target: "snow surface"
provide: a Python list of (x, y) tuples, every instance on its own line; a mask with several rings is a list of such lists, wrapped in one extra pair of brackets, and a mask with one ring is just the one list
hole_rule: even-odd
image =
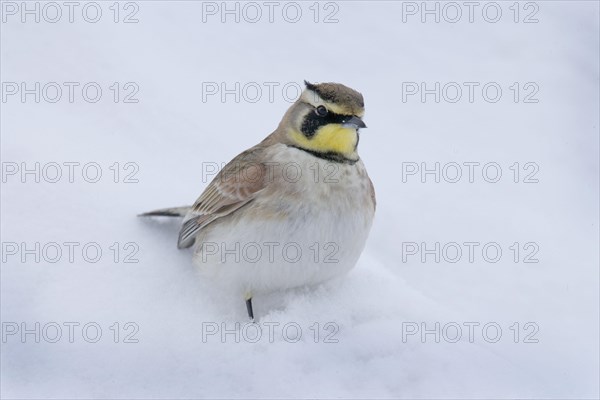
[[(287, 23), (276, 8), (273, 24), (264, 19), (256, 23), (225, 21), (213, 15), (202, 21), (202, 2), (138, 1), (137, 24), (112, 23), (111, 2), (101, 3), (103, 19), (94, 24), (85, 22), (78, 7), (74, 23), (23, 22), (8, 13), (1, 27), (1, 81), (6, 82), (99, 82), (104, 96), (96, 104), (83, 101), (78, 88), (74, 102), (22, 101), (14, 95), (1, 102), (1, 154), (4, 172), (9, 166), (72, 162), (100, 164), (103, 175), (99, 183), (86, 183), (77, 168), (73, 184), (64, 175), (58, 183), (34, 182), (34, 175), (7, 175), (2, 183), (1, 228), (3, 246), (1, 276), (1, 397), (6, 398), (191, 398), (302, 397), (501, 398), (599, 398), (598, 148), (599, 10), (597, 1), (536, 1), (538, 23), (513, 23), (512, 2), (500, 2), (503, 13), (499, 23), (485, 22), (478, 7), (470, 24), (465, 14), (459, 22), (421, 23), (418, 15), (402, 20), (403, 2), (336, 1), (338, 23), (313, 23), (312, 2), (300, 3), (304, 15), (298, 23)], [(190, 252), (176, 250), (177, 222), (137, 219), (137, 212), (192, 203), (207, 184), (202, 178), (202, 163), (224, 163), (271, 132), (289, 105), (279, 90), (286, 83), (304, 80), (341, 82), (364, 93), (367, 110), (359, 151), (375, 184), (378, 200), (376, 219), (362, 259), (347, 277), (313, 288), (299, 289), (254, 300), (263, 337), (253, 344), (242, 303), (231, 301), (194, 274)], [(402, 102), (402, 82), (480, 82), (496, 82), (504, 89), (500, 102), (487, 103), (476, 90), (475, 101), (434, 102), (430, 94), (423, 104), (416, 95)], [(498, 183), (487, 183), (478, 173), (471, 184), (464, 175), (458, 183), (420, 181), (419, 175), (402, 180), (402, 163), (451, 163), (499, 163), (503, 174)], [(465, 255), (456, 263), (403, 255), (403, 243), (480, 242), (473, 264)], [(255, 103), (213, 96), (202, 102), (202, 82), (280, 83), (271, 102), (266, 93)], [(74, 263), (64, 254), (57, 263), (12, 255), (10, 243), (22, 244), (78, 242)], [(136, 82), (138, 104), (113, 103), (109, 85)], [(538, 86), (537, 103), (514, 102), (509, 85), (533, 82)], [(481, 257), (482, 244), (496, 241), (504, 252), (496, 264)], [(97, 242), (104, 254), (96, 264), (81, 257), (81, 245)], [(436, 322), (447, 328), (437, 344), (433, 334), (402, 336), (411, 327), (434, 329)], [(99, 342), (88, 344), (80, 331), (90, 321), (103, 328)], [(47, 336), (8, 334), (15, 326), (33, 329), (37, 321)], [(538, 164), (537, 183), (523, 183), (526, 162)], [(126, 162), (136, 163), (138, 183), (123, 183)], [(137, 263), (123, 263), (129, 241), (138, 245)], [(537, 263), (523, 263), (529, 241), (538, 245)], [(303, 330), (299, 341), (292, 343), (293, 329), (284, 336), (282, 327), (295, 322)], [(206, 335), (208, 329), (224, 326), (234, 332), (238, 321), (239, 344), (235, 333)], [(481, 328), (490, 322), (502, 328), (502, 335), (495, 344), (493, 325), (484, 338)], [(51, 344), (53, 324), (62, 325), (62, 338)], [(120, 183), (114, 183), (110, 165), (120, 162)], [(510, 165), (520, 162), (520, 183), (514, 183)], [(462, 327), (462, 337), (451, 343), (455, 323)], [(513, 261), (512, 243), (522, 246), (518, 262)], [(68, 339), (67, 322), (76, 322), (72, 344)], [(471, 344), (465, 323), (477, 323)], [(121, 249), (116, 263), (110, 246), (117, 241)], [(137, 325), (136, 343), (123, 343)], [(272, 344), (268, 336), (268, 323), (276, 324)], [(118, 343), (114, 343), (114, 322), (120, 322)], [(533, 10), (520, 3), (520, 19)], [(320, 19), (333, 10), (321, 3)], [(324, 339), (336, 327), (335, 344)], [(519, 323), (517, 344), (514, 336), (515, 322)], [(121, 8), (120, 18), (134, 10)], [(315, 344), (315, 322), (320, 333)]]

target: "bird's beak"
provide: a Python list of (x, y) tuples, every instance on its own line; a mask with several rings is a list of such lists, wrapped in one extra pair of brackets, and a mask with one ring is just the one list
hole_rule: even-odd
[(342, 126), (350, 128), (351, 127), (356, 129), (361, 128), (365, 128), (367, 127), (365, 123), (359, 117), (353, 116), (347, 120), (343, 122)]

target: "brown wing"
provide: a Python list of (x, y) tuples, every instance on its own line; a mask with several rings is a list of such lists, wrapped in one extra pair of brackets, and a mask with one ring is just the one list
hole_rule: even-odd
[(267, 184), (265, 164), (256, 160), (260, 157), (261, 150), (254, 148), (242, 153), (236, 157), (221, 170), (193, 205), (189, 214), (187, 215), (179, 234), (178, 247), (183, 248), (191, 246), (198, 232), (217, 219), (232, 213), (254, 199), (255, 195), (263, 189)]

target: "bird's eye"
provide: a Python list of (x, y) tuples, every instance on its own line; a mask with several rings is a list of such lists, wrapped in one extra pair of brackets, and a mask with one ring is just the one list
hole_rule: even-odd
[(328, 111), (326, 107), (322, 105), (321, 105), (317, 107), (315, 111), (317, 115), (323, 117), (327, 115), (328, 113)]

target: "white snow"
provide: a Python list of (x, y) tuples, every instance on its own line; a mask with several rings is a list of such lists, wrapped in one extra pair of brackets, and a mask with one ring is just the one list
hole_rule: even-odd
[[(269, 23), (267, 6), (260, 2), (262, 20), (249, 24), (256, 12), (240, 3), (241, 19), (201, 14), (222, 3), (137, 1), (139, 23), (113, 23), (113, 2), (99, 2), (103, 15), (97, 24), (82, 19), (83, 2), (74, 10), (74, 23), (68, 22), (68, 8), (59, 1), (63, 19), (50, 24), (55, 12), (47, 7), (38, 24), (30, 14), (21, 23), (21, 2), (2, 2), (1, 49), (2, 266), (1, 271), (1, 397), (6, 398), (332, 398), (599, 398), (598, 158), (599, 10), (598, 2), (539, 1), (519, 4), (519, 23), (514, 22), (513, 2), (498, 2), (503, 14), (497, 24), (484, 21), (481, 11), (489, 2), (479, 2), (470, 24), (467, 7), (461, 1), (462, 20), (450, 24), (454, 11), (440, 2), (441, 22), (402, 13), (422, 3), (347, 1), (320, 4), (319, 21), (337, 8), (337, 23), (314, 23), (313, 2), (298, 3), (303, 15), (298, 23), (286, 22), (280, 11), (290, 3), (280, 2)], [(177, 251), (177, 222), (137, 219), (139, 212), (192, 203), (207, 184), (202, 167), (223, 164), (273, 131), (289, 104), (280, 91), (286, 83), (301, 84), (303, 80), (341, 82), (364, 93), (367, 123), (358, 148), (377, 191), (378, 205), (374, 226), (360, 261), (347, 277), (313, 288), (298, 289), (254, 299), (261, 339), (251, 344), (257, 326), (247, 325), (244, 304), (214, 290), (193, 271), (190, 251)], [(402, 102), (403, 82), (447, 85), (446, 99), (460, 86), (464, 96), (456, 103), (415, 95)], [(245, 98), (202, 96), (206, 82), (256, 84), (264, 90), (258, 102), (250, 85)], [(454, 178), (454, 162), (462, 166), (463, 177), (456, 184), (417, 174), (402, 178), (403, 165), (433, 168), (437, 161)], [(448, 262), (457, 247), (451, 245), (439, 261), (405, 253), (424, 241), (429, 249), (456, 241), (464, 252), (457, 263)], [(22, 102), (11, 83), (43, 86), (56, 81), (64, 95), (55, 104), (52, 84), (37, 104), (32, 93)], [(483, 164), (497, 162), (503, 173), (498, 183), (487, 183), (480, 174)], [(86, 82), (97, 82), (103, 93), (97, 104), (82, 99), (81, 88)], [(86, 183), (80, 170), (85, 163), (98, 163), (103, 174), (98, 183)], [(499, 102), (491, 103), (481, 97), (482, 86), (495, 81), (503, 90)], [(498, 263), (486, 262), (480, 251), (485, 243), (497, 243), (503, 253)], [(82, 257), (81, 248), (90, 242), (103, 249), (101, 260), (93, 264)], [(93, 322), (103, 330), (98, 343), (88, 343), (81, 333), (84, 324)], [(137, 103), (122, 103), (128, 81), (138, 85)], [(38, 243), (47, 250), (38, 263), (26, 250)], [(406, 335), (413, 328), (434, 330), (438, 322), (440, 335)], [(40, 183), (34, 173), (21, 175), (21, 167), (33, 168), (40, 162)], [(464, 82), (478, 82), (472, 104)], [(472, 184), (464, 162), (478, 162)], [(119, 81), (120, 101), (115, 104), (110, 86)], [(65, 82), (78, 82), (71, 104)], [(471, 264), (465, 242), (478, 242)], [(121, 2), (119, 20), (136, 9)], [(536, 184), (522, 182), (537, 164)], [(122, 262), (136, 246), (138, 263)], [(66, 242), (79, 243), (70, 262)], [(513, 102), (513, 82), (519, 83), (520, 102)], [(122, 182), (137, 165), (136, 183)], [(69, 183), (67, 162), (79, 162)], [(21, 336), (21, 328), (34, 330), (37, 321), (41, 332)], [(519, 162), (519, 183), (513, 182), (513, 163)], [(522, 102), (537, 86), (536, 103)], [(537, 246), (536, 263), (522, 262)], [(519, 262), (514, 262), (513, 242), (520, 243)], [(277, 82), (270, 102), (266, 82)], [(51, 184), (56, 167), (61, 166), (62, 178)], [(521, 22), (533, 11), (539, 23)], [(291, 343), (296, 327), (303, 329), (299, 341)], [(136, 326), (135, 343), (123, 343)], [(57, 245), (63, 250), (59, 261), (52, 263)], [(70, 343), (68, 322), (77, 323)], [(63, 336), (51, 344), (58, 324)], [(502, 336), (492, 344), (496, 328), (502, 328)], [(468, 323), (476, 324), (471, 344)], [(453, 344), (456, 325), (463, 335)], [(121, 174), (114, 183), (115, 161)], [(121, 249), (114, 261), (114, 243)], [(115, 344), (115, 321), (120, 334)]]

